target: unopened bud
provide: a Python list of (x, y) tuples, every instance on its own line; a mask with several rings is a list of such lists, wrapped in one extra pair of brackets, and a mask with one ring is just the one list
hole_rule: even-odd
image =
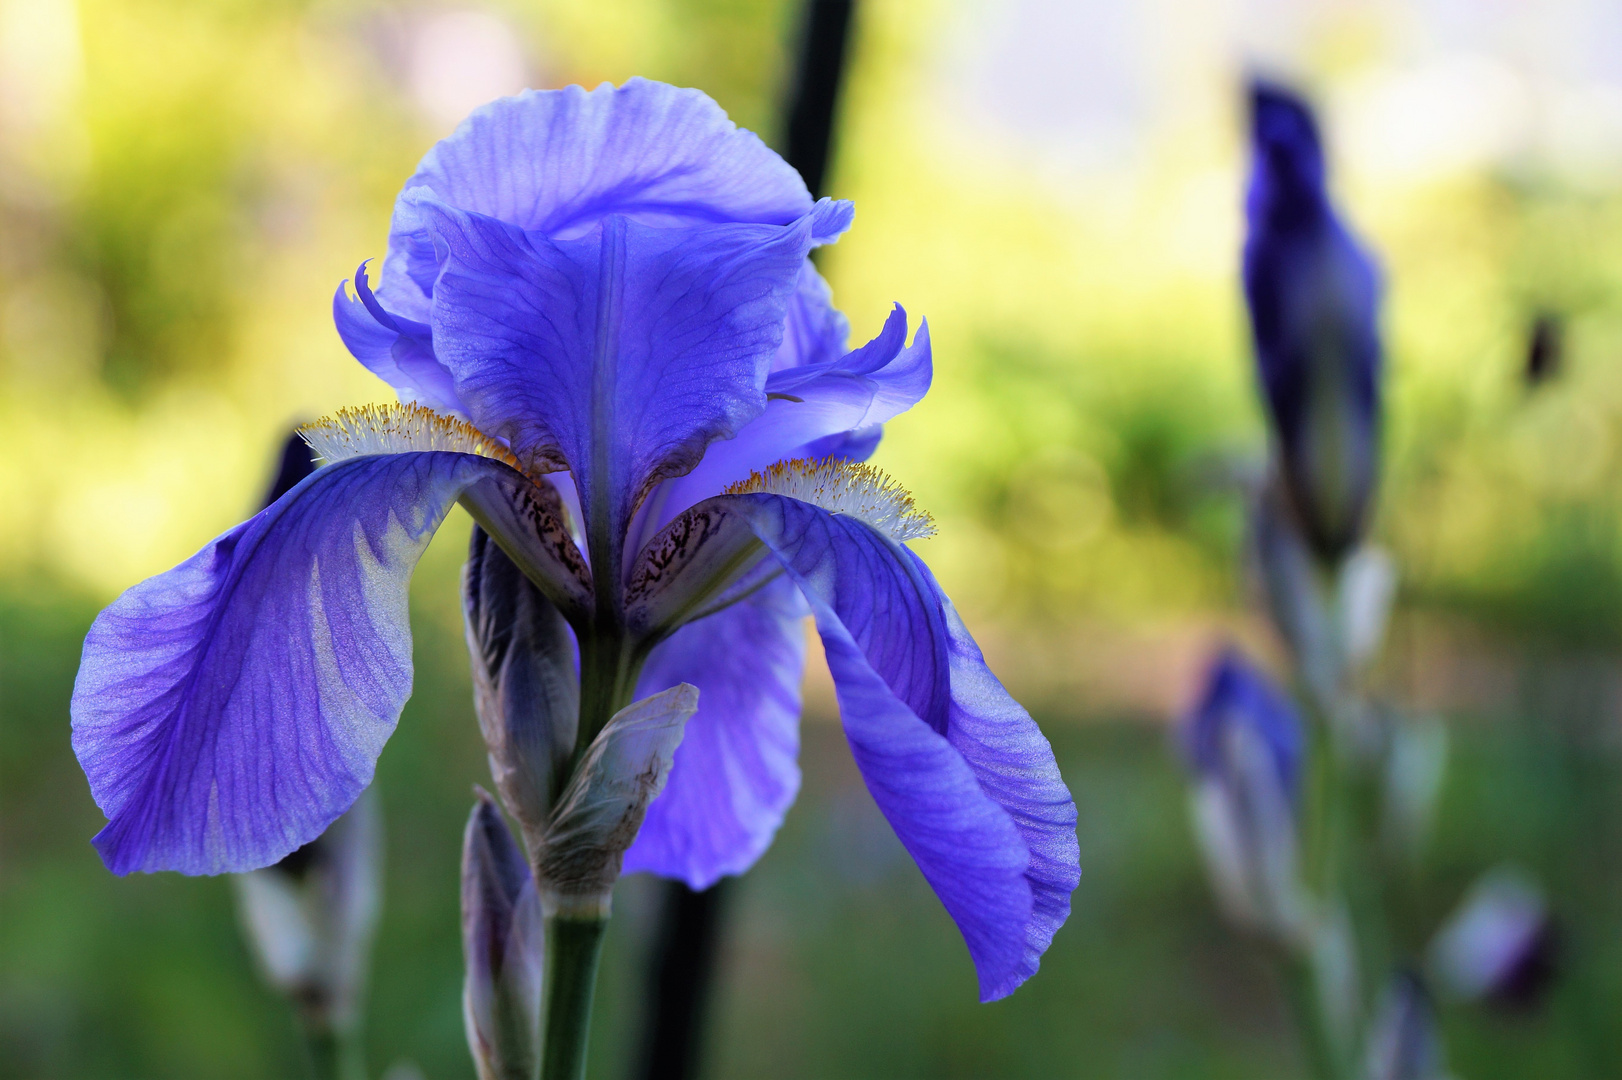
[(1228, 651), (1213, 665), (1203, 697), (1185, 724), (1183, 736), (1195, 783), (1192, 804), (1195, 828), (1218, 898), (1229, 917), (1245, 927), (1299, 946), (1307, 929), (1308, 903), (1299, 881), (1296, 813), (1304, 751), (1301, 724), (1283, 696), (1236, 652)]
[(1244, 253), (1243, 275), (1257, 356), (1276, 437), (1286, 491), (1309, 545), (1321, 560), (1333, 564), (1356, 546), (1364, 531), (1377, 476), (1380, 411), (1380, 343), (1377, 330), (1378, 282), (1373, 262), (1336, 216), (1326, 190), (1325, 162), (1315, 119), (1305, 102), (1282, 87), (1257, 81), (1251, 88), (1252, 166), (1247, 203), (1248, 232)]
[(380, 830), (373, 791), (367, 788), (355, 805), (318, 837), (273, 866), (234, 876), (239, 915), (265, 978), (300, 1006), (305, 1023), (320, 1031), (345, 1032), (357, 1023), (378, 909), (380, 858)]
[(1429, 953), (1430, 968), (1443, 990), (1462, 1000), (1483, 1000), (1500, 1005), (1525, 1008), (1536, 1004), (1555, 974), (1556, 933), (1541, 891), (1526, 875), (1511, 869), (1500, 868), (1489, 873), (1476, 884), (1434, 938)]
[(525, 855), (515, 843), (497, 805), (481, 789), (465, 830), (461, 886), (462, 928), (465, 966), (464, 1015), (467, 1038), (480, 1080), (532, 1080), (538, 1067), (540, 1044), (540, 1008), (544, 938), (540, 908)]
[(1364, 1074), (1367, 1080), (1446, 1080), (1445, 1061), (1431, 997), (1418, 976), (1400, 971), (1391, 981), (1383, 995), (1369, 1031)]
[(525, 846), (532, 854), (537, 851), (574, 748), (578, 723), (578, 684), (575, 640), (564, 617), (481, 528), (474, 526), (463, 582), (465, 628), (472, 666), (475, 705), (497, 791), (524, 834)]
[(286, 437), (278, 463), (276, 472), (262, 502), (264, 507), (270, 506), (316, 471), (315, 459), (309, 445), (296, 429)]

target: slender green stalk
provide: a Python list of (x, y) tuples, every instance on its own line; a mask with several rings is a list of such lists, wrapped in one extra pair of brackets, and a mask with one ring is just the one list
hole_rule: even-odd
[(1307, 957), (1286, 951), (1282, 956), (1280, 965), (1311, 1073), (1318, 1080), (1347, 1080), (1350, 1072), (1338, 1043), (1323, 1012), (1323, 1002), (1312, 961)]
[(590, 1020), (597, 971), (607, 924), (606, 916), (599, 918), (566, 917), (559, 915), (549, 920), (547, 929), (545, 1029), (541, 1075), (541, 1080), (584, 1080)]
[(310, 1072), (314, 1080), (367, 1080), (362, 1041), (357, 1030), (337, 1031), (328, 1025), (315, 1022), (305, 1022), (300, 1025)]

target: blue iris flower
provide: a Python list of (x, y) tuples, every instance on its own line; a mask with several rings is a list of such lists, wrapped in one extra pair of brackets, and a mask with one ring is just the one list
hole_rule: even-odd
[(1252, 166), (1247, 202), (1248, 233), (1243, 254), (1243, 278), (1261, 376), (1279, 447), (1282, 479), (1306, 538), (1321, 559), (1336, 561), (1360, 541), (1377, 479), (1380, 408), (1381, 350), (1377, 327), (1379, 284), (1374, 262), (1337, 217), (1327, 195), (1324, 157), (1315, 120), (1306, 103), (1279, 86), (1259, 81), (1251, 86)]
[(1066, 914), (1079, 871), (1074, 806), (1041, 731), (992, 674), (948, 599), (906, 541), (931, 531), (904, 491), (865, 464), (886, 421), (919, 401), (932, 379), (926, 326), (907, 344), (907, 316), (898, 306), (871, 343), (846, 351), (847, 324), (806, 256), (849, 228), (850, 203), (811, 199), (795, 171), (699, 92), (633, 79), (623, 86), (527, 93), (483, 107), (427, 155), (398, 198), (379, 286), (362, 270), (333, 300), (339, 332), (356, 358), (396, 389), (403, 405), (347, 410), (306, 432), (326, 464), (269, 508), (214, 540), (177, 568), (131, 588), (98, 617), (88, 636), (72, 703), (74, 747), (109, 823), (93, 841), (112, 871), (228, 872), (268, 865), (317, 835), (361, 793), (412, 689), (407, 580), (434, 531), (456, 501), (568, 623), (577, 656), (581, 715), (574, 765), (603, 716), (687, 683), (699, 692), (662, 793), (651, 804), (624, 864), (702, 886), (747, 868), (763, 853), (796, 792), (804, 615), (816, 618), (851, 749), (877, 803), (964, 934), (986, 999), (1004, 996), (1031, 974)]

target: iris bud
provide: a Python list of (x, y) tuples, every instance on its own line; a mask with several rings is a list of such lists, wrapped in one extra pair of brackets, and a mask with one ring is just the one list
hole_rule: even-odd
[(1442, 988), (1456, 997), (1514, 1007), (1530, 1007), (1543, 995), (1554, 975), (1556, 933), (1542, 893), (1532, 881), (1517, 871), (1501, 868), (1482, 877), (1433, 939), (1429, 955), (1430, 967)]
[(551, 806), (564, 781), (576, 739), (579, 703), (575, 640), (565, 618), (482, 529), (474, 526), (463, 578), (464, 618), (471, 661), (476, 712), (487, 749), (492, 776), (504, 806), (519, 824), (527, 848), (534, 856), (545, 833)]
[(538, 1068), (540, 1043), (540, 1009), (544, 940), (540, 907), (525, 856), (513, 839), (493, 799), (481, 789), (465, 830), (461, 882), (462, 929), (465, 965), (464, 1016), (467, 1038), (480, 1080), (532, 1080)]
[(296, 429), (286, 437), (277, 466), (277, 472), (267, 490), (263, 503), (266, 508), (275, 502), (316, 470), (316, 463), (310, 447)]
[(1386, 989), (1369, 1031), (1364, 1074), (1367, 1080), (1445, 1080), (1446, 1070), (1433, 1002), (1421, 980), (1409, 972), (1398, 972)]
[(1299, 798), (1304, 748), (1301, 724), (1283, 696), (1234, 650), (1226, 651), (1212, 667), (1203, 696), (1185, 724), (1182, 737), (1194, 775), (1192, 807), (1195, 828), (1220, 904), (1235, 923), (1291, 944), (1301, 944), (1308, 929), (1308, 903), (1299, 882), (1296, 811)]
[(380, 830), (373, 792), (369, 790), (319, 837), (272, 866), (234, 876), (239, 915), (266, 980), (296, 1003), (307, 1028), (315, 1033), (335, 1034), (350, 1031), (357, 1023), (379, 904)]
[(1378, 282), (1374, 263), (1337, 218), (1326, 193), (1324, 160), (1316, 123), (1307, 105), (1286, 89), (1259, 81), (1251, 86), (1251, 174), (1247, 200), (1248, 232), (1243, 255), (1243, 275), (1255, 346), (1289, 502), (1314, 553), (1324, 562), (1337, 563), (1362, 537), (1376, 480), (1380, 418), (1380, 344), (1377, 331)]

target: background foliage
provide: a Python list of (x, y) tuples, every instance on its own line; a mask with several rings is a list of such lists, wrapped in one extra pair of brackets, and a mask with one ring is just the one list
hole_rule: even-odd
[[(1579, 1), (1548, 6), (1530, 38), (1509, 14), (1461, 31), (1423, 5), (1304, 4), (1292, 23), (1263, 5), (1212, 15), (1195, 6), (873, 1), (864, 5), (832, 192), (857, 200), (857, 227), (823, 265), (862, 339), (896, 299), (930, 320), (938, 373), (928, 402), (895, 423), (879, 456), (943, 526), (923, 551), (1053, 739), (1082, 813), (1084, 884), (1040, 976), (1008, 1002), (979, 1007), (962, 945), (858, 785), (819, 682), (812, 687), (804, 794), (780, 841), (742, 888), (713, 1039), (716, 1075), (1264, 1077), (1300, 1071), (1269, 972), (1217, 921), (1187, 833), (1183, 783), (1163, 736), (1212, 645), (1229, 632), (1274, 649), (1244, 610), (1243, 493), (1264, 455), (1235, 274), (1242, 175), (1236, 89), (1246, 57), (1293, 71), (1325, 101), (1341, 201), (1386, 263), (1390, 417), (1379, 537), (1402, 566), (1400, 614), (1381, 677), (1386, 693), (1444, 712), (1456, 746), (1432, 858), (1416, 871), (1414, 901), (1441, 915), (1479, 871), (1507, 857), (1540, 873), (1566, 930), (1565, 975), (1544, 1010), (1522, 1017), (1447, 1011), (1460, 1077), (1597, 1076), (1622, 1055), (1622, 776), (1618, 769), (1622, 579), (1622, 130), (1617, 89)], [(85, 841), (102, 823), (68, 749), (66, 706), (81, 637), (98, 607), (135, 580), (174, 564), (254, 506), (287, 423), (387, 393), (342, 352), (327, 315), (332, 290), (362, 258), (382, 253), (391, 199), (421, 153), (473, 102), (525, 85), (593, 84), (637, 74), (703, 87), (741, 123), (773, 138), (799, 9), (785, 0), (540, 0), (467, 9), (336, 0), (0, 0), (0, 603), (0, 1077), (293, 1076), (297, 1049), (282, 1004), (257, 985), (222, 881), (108, 876)], [(390, 849), (370, 1030), (374, 1064), (413, 1059), (432, 1078), (472, 1075), (462, 1044), (454, 886), (461, 820), (484, 766), (473, 725), (454, 583), (467, 530), (451, 522), (415, 582), (418, 690), (380, 767)], [(648, 894), (634, 879), (622, 887), (594, 1053), (594, 1075), (618, 1076), (629, 1059)], [(1522, 378), (1529, 325), (1541, 311), (1564, 317), (1563, 371), (1535, 389)]]

